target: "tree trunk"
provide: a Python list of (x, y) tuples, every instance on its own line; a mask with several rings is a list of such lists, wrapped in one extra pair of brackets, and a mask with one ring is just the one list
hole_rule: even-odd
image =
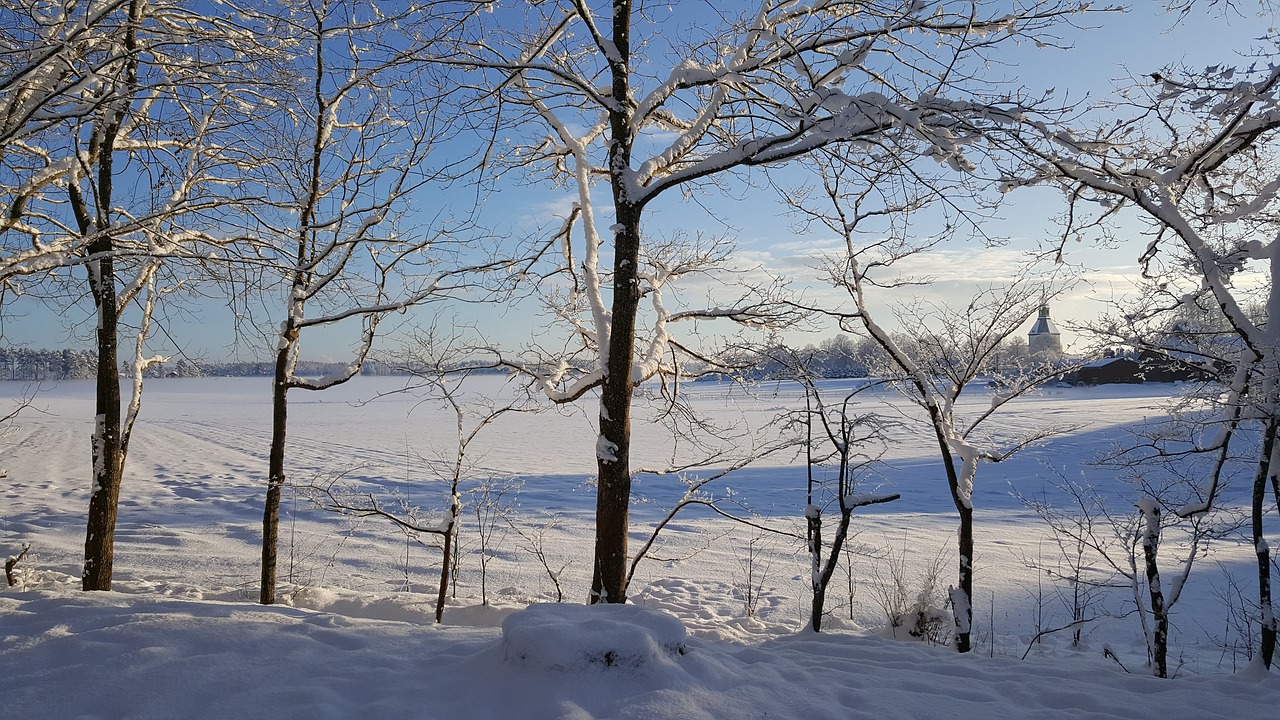
[(114, 557), (114, 541), (123, 465), (121, 450), (121, 397), (119, 381), (117, 328), (119, 318), (111, 238), (106, 233), (89, 247), (91, 254), (106, 254), (90, 267), (92, 293), (98, 309), (97, 334), (96, 417), (91, 450), (93, 481), (88, 512), (82, 587), (86, 591), (107, 591), (111, 589)]
[(968, 652), (973, 648), (971, 643), (973, 614), (972, 603), (973, 593), (974, 557), (973, 510), (971, 506), (957, 502), (959, 519), (958, 538), (958, 548), (959, 562), (957, 591), (951, 593), (951, 597), (957, 630), (956, 641), (957, 651), (963, 653)]
[(821, 533), (822, 523), (821, 510), (812, 504), (812, 497), (806, 511), (811, 573), (811, 628), (815, 633), (820, 632), (822, 615), (824, 611), (826, 583), (822, 573), (822, 537)]
[(598, 478), (595, 557), (591, 602), (625, 603), (631, 480), (629, 459), (631, 438), (630, 427), (631, 402), (633, 389), (632, 364), (638, 296), (635, 267), (638, 260), (638, 211), (625, 221), (619, 205), (619, 228), (615, 236), (615, 273), (611, 326), (605, 375), (602, 388), (599, 423), (600, 437), (597, 449)]
[(72, 208), (81, 234), (95, 234), (87, 251), (96, 259), (88, 265), (90, 291), (96, 305), (98, 362), (96, 377), (96, 417), (91, 451), (93, 480), (87, 522), (82, 587), (86, 591), (111, 589), (114, 558), (114, 537), (124, 463), (118, 359), (118, 326), (120, 314), (113, 254), (116, 249), (112, 232), (114, 156), (121, 127), (137, 87), (139, 55), (137, 33), (142, 17), (142, 0), (130, 0), (122, 42), (125, 53), (118, 98), (105, 107), (100, 122), (93, 128), (89, 154), (97, 159), (93, 219), (77, 186), (70, 186)]
[(260, 604), (274, 604), (276, 598), (279, 517), (282, 489), (286, 482), (285, 469), (285, 456), (287, 417), (287, 399), (290, 355), (293, 344), (287, 338), (282, 341), (276, 359), (272, 390), (272, 436), (269, 457), (268, 486), (264, 505), (260, 592)]
[[(599, 424), (600, 434), (597, 446), (598, 476), (595, 556), (590, 602), (625, 603), (631, 481), (630, 470), (630, 418), (633, 387), (632, 369), (636, 316), (640, 298), (637, 279), (639, 255), (641, 206), (630, 199), (626, 173), (630, 170), (632, 141), (629, 112), (624, 102), (610, 111), (612, 141), (609, 156), (615, 213), (614, 240), (614, 271), (610, 329), (607, 345), (600, 349), (606, 353), (601, 394)], [(613, 41), (619, 53), (610, 61), (613, 98), (629, 98), (629, 44), (631, 4), (629, 0), (614, 0)]]
[[(840, 521), (832, 541), (831, 549), (820, 574), (813, 579), (814, 594), (811, 609), (811, 625), (814, 632), (820, 632), (821, 620), (822, 616), (825, 611), (825, 596), (839, 560), (840, 555), (848, 536), (848, 530), (852, 517), (852, 508), (842, 507)], [(819, 540), (816, 553), (821, 554), (822, 548)]]
[(1252, 490), (1251, 517), (1252, 537), (1257, 559), (1260, 620), (1260, 656), (1266, 668), (1270, 668), (1274, 658), (1277, 636), (1277, 625), (1271, 591), (1271, 561), (1269, 547), (1265, 539), (1263, 521), (1269, 476), (1274, 481), (1276, 471), (1270, 466), (1280, 423), (1280, 418), (1273, 416), (1267, 420), (1264, 430), (1263, 444)]
[(444, 610), (449, 583), (451, 576), (453, 541), (456, 530), (458, 513), (455, 508), (451, 508), (451, 518), (448, 529), (443, 538), (441, 574), (438, 591), (435, 615), (435, 623), (440, 625), (443, 621)]
[(960, 486), (960, 476), (943, 430), (943, 424), (940, 411), (931, 404), (929, 409), (954, 504), (957, 510), (959, 522), (957, 538), (958, 562), (957, 586), (951, 589), (949, 594), (952, 601), (956, 632), (955, 643), (958, 652), (967, 654), (972, 648), (971, 641), (973, 613), (972, 609), (974, 557), (972, 490), (968, 499), (962, 496)]
[(1152, 630), (1151, 645), (1153, 672), (1158, 677), (1167, 679), (1167, 657), (1168, 615), (1165, 604), (1157, 560), (1159, 537), (1159, 508), (1154, 501), (1147, 501), (1149, 505), (1140, 507), (1142, 514), (1142, 544), (1145, 568), (1154, 626)]

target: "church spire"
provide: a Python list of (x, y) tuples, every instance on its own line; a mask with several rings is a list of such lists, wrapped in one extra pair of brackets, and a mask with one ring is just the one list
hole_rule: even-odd
[(1037, 319), (1028, 334), (1028, 350), (1033, 357), (1038, 356), (1052, 357), (1062, 354), (1061, 334), (1051, 316), (1048, 305), (1041, 305)]

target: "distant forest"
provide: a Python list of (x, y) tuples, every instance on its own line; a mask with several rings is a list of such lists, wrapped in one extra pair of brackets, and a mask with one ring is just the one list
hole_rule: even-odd
[[(0, 380), (31, 381), (47, 381), (77, 379), (94, 379), (96, 371), (97, 355), (94, 351), (63, 349), (58, 350), (15, 348), (0, 348)], [(167, 362), (154, 364), (145, 372), (146, 377), (270, 377), (274, 374), (272, 362), (209, 362), (178, 357)], [(303, 376), (322, 376), (339, 371), (346, 367), (346, 363), (300, 361), (296, 374)], [(395, 375), (406, 374), (404, 370), (376, 360), (368, 360), (361, 369), (361, 375)], [(134, 367), (128, 363), (121, 363), (121, 376), (132, 376)]]
[[(832, 378), (866, 377), (872, 367), (884, 364), (877, 348), (865, 338), (856, 341), (843, 334), (801, 349), (791, 350), (780, 344), (765, 345), (737, 357), (735, 374), (754, 380), (794, 378), (797, 362), (805, 366), (805, 371), (819, 377)], [(0, 348), (0, 380), (41, 381), (95, 378), (97, 355), (93, 350)], [(176, 357), (166, 362), (154, 364), (145, 373), (145, 377), (271, 377), (273, 373), (272, 361), (216, 362)], [(369, 376), (410, 375), (404, 364), (369, 358), (362, 366), (359, 374)], [(307, 377), (320, 377), (343, 371), (346, 363), (300, 361), (296, 374)], [(1015, 362), (1026, 357), (1026, 341), (1015, 337), (1002, 353), (1007, 362)], [(132, 377), (132, 363), (121, 363), (120, 375)], [(479, 372), (504, 372), (495, 368), (487, 368)]]

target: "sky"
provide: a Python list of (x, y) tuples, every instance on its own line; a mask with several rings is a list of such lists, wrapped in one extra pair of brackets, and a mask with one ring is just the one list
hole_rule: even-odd
[[(1126, 84), (1132, 76), (1140, 78), (1172, 62), (1198, 66), (1235, 61), (1237, 51), (1247, 50), (1272, 22), (1251, 16), (1221, 15), (1202, 3), (1192, 15), (1178, 23), (1174, 16), (1154, 11), (1158, 3), (1139, 2), (1127, 13), (1104, 13), (1082, 18), (1077, 29), (1066, 28), (1060, 39), (1072, 49), (1040, 48), (1025, 45), (1008, 50), (990, 70), (990, 76), (1033, 89), (1055, 88), (1055, 97), (1082, 107), (1109, 94), (1114, 83)], [(831, 300), (837, 297), (814, 278), (817, 253), (832, 246), (832, 238), (818, 234), (798, 235), (773, 189), (732, 187), (723, 195), (705, 194), (686, 199), (662, 198), (647, 211), (646, 232), (655, 237), (677, 232), (719, 234), (731, 237), (737, 249), (735, 259), (742, 267), (761, 267), (788, 280), (791, 288), (809, 299)], [(1025, 260), (1024, 253), (1058, 234), (1054, 219), (1063, 208), (1059, 195), (1047, 189), (1029, 189), (1010, 194), (984, 232), (1009, 239), (1003, 247), (990, 249), (973, 242), (953, 242), (921, 257), (911, 268), (914, 275), (932, 279), (929, 284), (912, 288), (912, 295), (941, 304), (964, 303), (981, 286), (1009, 278)], [(1130, 290), (1142, 244), (1139, 223), (1131, 221), (1118, 235), (1125, 240), (1115, 247), (1102, 248), (1083, 243), (1073, 246), (1067, 258), (1080, 282), (1054, 301), (1053, 313), (1061, 325), (1087, 321), (1105, 309), (1105, 302)], [(391, 338), (402, 337), (406, 328), (431, 322), (475, 328), (475, 333), (507, 348), (520, 347), (547, 319), (536, 302), (526, 299), (491, 305), (447, 302), (426, 307), (393, 319), (385, 328)], [(168, 335), (157, 337), (151, 349), (165, 354), (180, 352), (192, 358), (253, 360), (267, 357), (274, 342), (252, 337), (235, 337), (227, 305), (215, 299), (196, 302), (188, 313), (167, 323)], [(573, 199), (566, 190), (512, 181), (484, 200), (481, 221), (514, 238), (556, 226)], [(47, 308), (33, 302), (7, 303), (0, 337), (5, 344), (33, 347), (88, 347), (89, 307)], [(306, 359), (344, 361), (359, 329), (354, 327), (310, 332), (303, 342)], [(829, 324), (799, 328), (785, 334), (787, 341), (801, 345), (817, 341), (836, 332)], [(439, 194), (414, 200), (420, 207), (438, 208)], [(454, 199), (464, 206), (472, 196), (463, 190)], [(784, 182), (804, 180), (793, 171), (783, 174)], [(1082, 345), (1068, 332), (1067, 346)], [(267, 328), (280, 320), (264, 318)]]
[[(1082, 107), (1110, 96), (1114, 90), (1173, 63), (1194, 67), (1235, 62), (1239, 52), (1249, 51), (1272, 22), (1252, 16), (1223, 15), (1203, 3), (1184, 19), (1157, 11), (1157, 3), (1142, 1), (1125, 12), (1108, 12), (1080, 18), (1077, 28), (1065, 28), (1060, 41), (1067, 49), (1020, 46), (1002, 56), (1006, 64), (990, 66), (991, 77), (1033, 89), (1052, 89), (1064, 105)], [(839, 299), (839, 294), (815, 281), (816, 254), (839, 243), (822, 233), (798, 234), (774, 190), (733, 187), (724, 195), (703, 194), (690, 201), (662, 197), (646, 218), (650, 232), (670, 234), (678, 229), (729, 234), (738, 249), (736, 256), (744, 266), (758, 266), (782, 275), (808, 298)], [(1009, 240), (1004, 246), (989, 249), (976, 242), (952, 242), (914, 260), (909, 267), (911, 275), (933, 278), (929, 285), (911, 287), (911, 295), (944, 305), (965, 305), (976, 289), (1014, 276), (1027, 260), (1026, 252), (1057, 238), (1061, 230), (1056, 218), (1066, 207), (1059, 192), (1046, 188), (1029, 188), (1010, 193), (983, 232)], [(1089, 243), (1073, 243), (1065, 258), (1078, 282), (1054, 301), (1053, 313), (1063, 327), (1086, 322), (1131, 291), (1138, 273), (1136, 261), (1144, 246), (1141, 223), (1131, 215), (1120, 217), (1119, 243), (1106, 247)], [(550, 224), (562, 217), (574, 199), (568, 191), (520, 188), (512, 214)], [(517, 335), (535, 316), (534, 307), (480, 310), (495, 334)], [(802, 346), (837, 332), (828, 323), (783, 334), (788, 341)], [(1086, 339), (1068, 331), (1064, 338), (1069, 348), (1083, 349)], [(798, 170), (778, 174), (797, 183), (808, 179)], [(511, 202), (505, 193), (499, 202)]]

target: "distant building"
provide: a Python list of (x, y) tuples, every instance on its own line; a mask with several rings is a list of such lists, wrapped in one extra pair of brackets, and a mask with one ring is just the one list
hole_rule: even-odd
[(1134, 358), (1113, 355), (1096, 360), (1080, 367), (1075, 376), (1077, 382), (1086, 385), (1119, 384), (1135, 384), (1145, 382), (1139, 362)]
[(1032, 358), (1043, 359), (1053, 359), (1059, 357), (1062, 353), (1061, 333), (1050, 316), (1048, 305), (1044, 305), (1040, 308), (1038, 317), (1028, 334), (1028, 351)]
[(1187, 360), (1167, 354), (1143, 349), (1135, 354), (1123, 355), (1112, 352), (1107, 356), (1084, 365), (1076, 372), (1076, 382), (1087, 385), (1114, 384), (1164, 383), (1209, 380), (1213, 374)]

